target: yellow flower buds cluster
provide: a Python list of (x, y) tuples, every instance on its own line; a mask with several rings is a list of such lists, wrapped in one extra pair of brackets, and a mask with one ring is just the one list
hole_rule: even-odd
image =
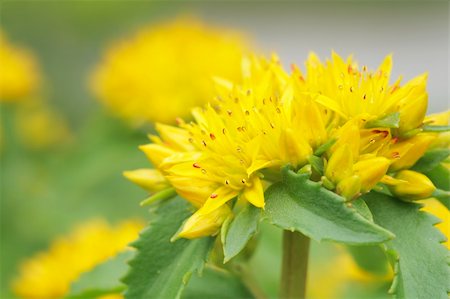
[(160, 186), (169, 186), (198, 209), (186, 222), (178, 236), (193, 238), (217, 233), (221, 224), (232, 212), (230, 202), (235, 198), (259, 208), (264, 208), (264, 187), (276, 181), (281, 168), (288, 164), (295, 170), (312, 169), (311, 179), (322, 182), (323, 186), (350, 200), (372, 190), (379, 182), (389, 185), (394, 194), (405, 200), (414, 200), (430, 196), (436, 187), (424, 176), (407, 169), (414, 165), (436, 139), (438, 134), (422, 132), (427, 102), (426, 75), (419, 76), (402, 86), (399, 81), (389, 84), (392, 61), (389, 55), (376, 71), (369, 71), (364, 65), (360, 70), (355, 62), (350, 58), (345, 61), (334, 52), (330, 61), (323, 63), (312, 53), (306, 63), (306, 75), (294, 65), (290, 74), (285, 71), (276, 56), (269, 60), (252, 57), (244, 59), (242, 65), (242, 80), (216, 79), (216, 92), (209, 104), (193, 111), (194, 121), (189, 123), (179, 120), (178, 127), (157, 124), (156, 128), (160, 136), (151, 136), (152, 143), (141, 147), (156, 170), (141, 170), (125, 173), (131, 180), (152, 191), (158, 191)]

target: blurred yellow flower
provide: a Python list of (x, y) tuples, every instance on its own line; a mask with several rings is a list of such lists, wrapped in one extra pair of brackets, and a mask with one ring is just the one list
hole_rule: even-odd
[(436, 225), (436, 227), (444, 234), (447, 239), (444, 244), (450, 250), (450, 211), (442, 203), (435, 199), (428, 199), (420, 202), (425, 206), (421, 209), (432, 214), (439, 218), (442, 221)]
[(127, 249), (126, 245), (138, 237), (138, 232), (144, 227), (142, 222), (135, 220), (129, 220), (121, 222), (117, 226), (112, 227), (102, 220), (94, 220), (85, 223), (77, 228), (69, 235), (55, 240), (52, 244), (48, 251), (38, 253), (33, 257), (23, 263), (20, 269), (20, 275), (13, 282), (12, 287), (15, 294), (22, 298), (34, 298), (38, 299), (49, 298), (60, 298), (67, 294), (70, 288), (70, 284), (78, 278), (80, 274), (91, 269), (102, 262), (122, 251)]
[(241, 75), (241, 58), (248, 48), (242, 36), (234, 32), (204, 24), (197, 20), (186, 18), (182, 18), (171, 22), (152, 25), (140, 30), (132, 37), (115, 43), (107, 51), (92, 76), (91, 85), (96, 96), (108, 107), (117, 114), (138, 123), (159, 121), (173, 123), (177, 117), (187, 116), (192, 108), (208, 101), (214, 94), (212, 81), (212, 76), (217, 76), (239, 80)]
[(0, 87), (0, 102), (17, 101), (31, 95), (37, 90), (40, 80), (38, 67), (33, 55), (26, 50), (12, 45), (7, 39), (4, 33), (0, 29), (0, 60), (1, 64)]

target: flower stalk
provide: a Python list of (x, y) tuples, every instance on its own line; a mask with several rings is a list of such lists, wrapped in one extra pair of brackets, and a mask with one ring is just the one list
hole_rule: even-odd
[(280, 293), (280, 298), (287, 299), (301, 299), (306, 298), (306, 290), (307, 274), (309, 251), (310, 239), (306, 236), (299, 232), (293, 232), (285, 230), (283, 233), (283, 252), (282, 269)]

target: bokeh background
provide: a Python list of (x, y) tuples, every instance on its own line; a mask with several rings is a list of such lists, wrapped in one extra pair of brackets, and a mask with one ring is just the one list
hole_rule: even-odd
[[(314, 51), (322, 58), (328, 57), (333, 49), (344, 57), (352, 53), (363, 64), (374, 69), (386, 54), (394, 53), (393, 78), (403, 74), (404, 82), (423, 72), (429, 72), (429, 112), (448, 110), (449, 90), (449, 1), (333, 1), (297, 2), (285, 1), (243, 2), (120, 1), (2, 1), (0, 9), (0, 25), (12, 43), (28, 48), (37, 58), (44, 78), (42, 95), (63, 120), (70, 136), (67, 140), (44, 150), (28, 149), (27, 141), (16, 136), (8, 127), (11, 122), (11, 108), (2, 106), (1, 114), (5, 140), (1, 154), (0, 190), (1, 194), (1, 251), (1, 298), (14, 298), (9, 288), (9, 282), (17, 273), (18, 263), (35, 252), (46, 248), (51, 239), (70, 230), (72, 226), (85, 220), (101, 217), (113, 222), (130, 217), (146, 218), (148, 212), (138, 206), (139, 201), (147, 194), (122, 178), (122, 171), (141, 167), (148, 162), (136, 146), (147, 142), (146, 133), (153, 128), (136, 129), (107, 111), (96, 99), (88, 87), (88, 76), (106, 48), (115, 40), (130, 35), (143, 26), (173, 19), (181, 15), (201, 18), (203, 22), (242, 31), (260, 53), (276, 52), (287, 68), (293, 61), (301, 66), (309, 51)], [(253, 260), (253, 265), (262, 275), (258, 278), (271, 293), (276, 293), (279, 262), (275, 252), (280, 251), (280, 236), (277, 230), (266, 228), (268, 232)], [(314, 245), (314, 258), (321, 271), (339, 251), (330, 245)], [(353, 287), (353, 298), (364, 298)], [(374, 287), (386, 291), (386, 283)]]

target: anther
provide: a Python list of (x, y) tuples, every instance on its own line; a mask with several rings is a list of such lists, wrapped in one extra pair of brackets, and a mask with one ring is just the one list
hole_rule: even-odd
[(197, 162), (193, 163), (192, 167), (193, 166), (195, 168), (200, 168), (200, 166)]
[(211, 140), (215, 140), (216, 138), (214, 134), (212, 133), (210, 133), (210, 136)]
[(207, 145), (205, 141), (203, 140), (202, 139), (202, 143), (206, 148)]
[(218, 197), (218, 194), (214, 193), (213, 192), (210, 196), (210, 198), (212, 198), (213, 199)]
[(400, 156), (399, 152), (393, 152), (392, 155), (393, 158), (400, 158)]

